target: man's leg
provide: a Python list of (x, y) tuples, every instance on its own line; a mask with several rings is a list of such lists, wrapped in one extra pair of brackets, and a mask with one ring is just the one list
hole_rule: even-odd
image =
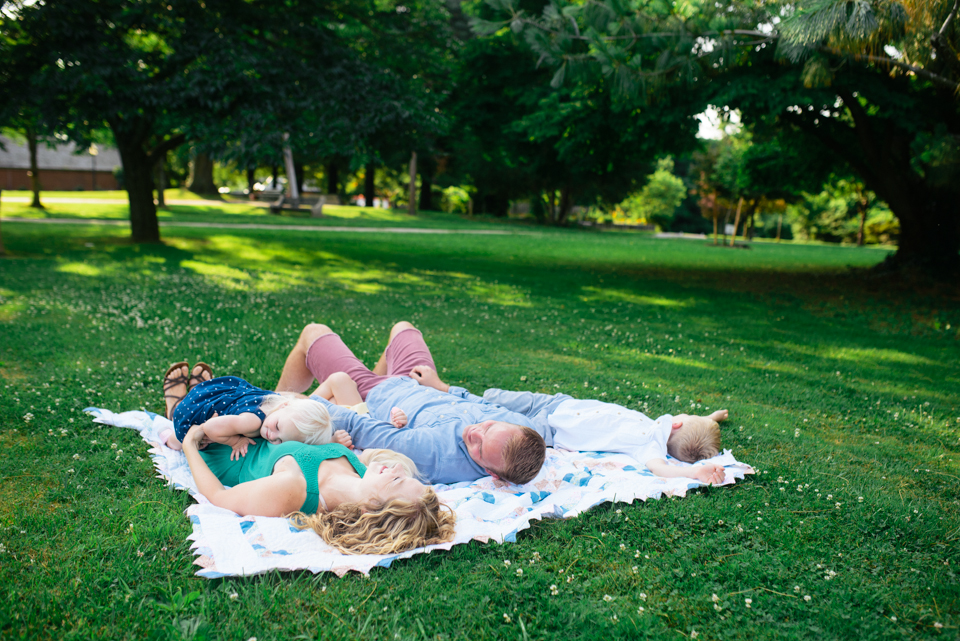
[[(406, 321), (400, 321), (394, 325), (391, 329), (388, 341), (388, 349), (390, 343), (393, 341), (397, 334), (407, 329), (416, 329), (414, 325)], [(382, 376), (387, 375), (388, 371), (387, 356), (386, 348), (385, 350), (372, 370), (374, 374)]]
[(276, 387), (276, 391), (281, 392), (287, 391), (301, 393), (307, 390), (315, 379), (314, 374), (307, 368), (306, 361), (307, 351), (314, 342), (323, 335), (334, 333), (329, 327), (321, 324), (309, 324), (303, 330), (296, 344), (287, 358), (279, 381)]

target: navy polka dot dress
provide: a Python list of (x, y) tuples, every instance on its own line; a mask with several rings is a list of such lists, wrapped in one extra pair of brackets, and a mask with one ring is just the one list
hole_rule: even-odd
[(182, 443), (191, 425), (204, 423), (216, 413), (221, 416), (248, 413), (256, 414), (262, 422), (266, 415), (259, 409), (266, 397), (277, 393), (260, 389), (237, 377), (227, 376), (212, 379), (196, 385), (174, 409), (173, 420), (177, 439)]

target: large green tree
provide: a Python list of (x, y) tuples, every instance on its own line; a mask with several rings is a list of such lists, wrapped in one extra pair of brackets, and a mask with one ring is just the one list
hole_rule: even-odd
[(957, 0), (808, 0), (793, 1), (747, 0), (622, 3), (616, 0), (583, 3), (557, 0), (536, 16), (507, 0), (498, 0), (507, 24), (526, 33), (527, 42), (556, 72), (554, 85), (590, 72), (604, 75), (622, 95), (643, 104), (667, 87), (680, 85), (701, 93), (713, 103), (739, 109), (746, 123), (798, 132), (848, 165), (872, 191), (886, 201), (900, 222), (899, 248), (885, 266), (896, 269), (917, 266), (938, 274), (954, 274), (960, 267), (960, 55)]
[[(123, 161), (125, 186), (129, 195), (132, 236), (136, 242), (159, 241), (159, 230), (153, 198), (153, 166), (170, 150), (189, 140), (214, 149), (225, 136), (236, 141), (241, 130), (248, 141), (263, 138), (272, 152), (281, 133), (292, 132), (298, 142), (316, 138), (348, 145), (338, 134), (362, 119), (376, 119), (383, 97), (382, 70), (360, 59), (342, 33), (344, 25), (357, 20), (376, 20), (380, 15), (397, 13), (391, 5), (379, 13), (356, 2), (237, 0), (75, 0), (71, 1), (13, 4), (0, 21), (6, 61), (17, 70), (10, 78), (31, 76), (39, 88), (45, 110), (64, 115), (75, 125), (67, 133), (80, 138), (86, 129), (106, 123), (112, 131)], [(16, 85), (6, 84), (0, 90), (15, 103)], [(397, 35), (384, 32), (382, 39)]]

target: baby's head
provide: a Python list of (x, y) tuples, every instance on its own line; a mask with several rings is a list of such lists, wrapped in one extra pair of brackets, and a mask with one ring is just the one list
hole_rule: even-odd
[(333, 426), (328, 410), (323, 404), (306, 398), (276, 394), (269, 396), (259, 407), (266, 417), (261, 427), (261, 436), (270, 442), (276, 444), (288, 441), (295, 441), (313, 445), (327, 444), (332, 441)]
[(685, 462), (692, 463), (715, 456), (719, 453), (720, 443), (720, 431), (718, 423), (710, 418), (699, 416), (692, 416), (683, 414), (673, 417), (673, 428), (667, 442), (667, 450), (672, 457)]
[(369, 467), (378, 464), (390, 467), (400, 464), (407, 476), (423, 481), (424, 479), (420, 473), (415, 463), (407, 456), (398, 452), (386, 449), (369, 449), (364, 451), (365, 466)]

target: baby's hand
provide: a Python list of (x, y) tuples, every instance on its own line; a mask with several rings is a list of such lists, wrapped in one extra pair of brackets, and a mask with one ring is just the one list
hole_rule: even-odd
[(245, 437), (241, 437), (233, 444), (230, 459), (233, 460), (239, 460), (240, 457), (246, 455), (248, 450), (248, 445), (255, 443), (252, 439)]
[(403, 428), (409, 423), (406, 414), (398, 407), (393, 407), (390, 414), (390, 423), (396, 428)]
[(348, 448), (352, 448), (353, 444), (351, 436), (344, 430), (337, 430), (333, 435), (333, 442), (340, 444)]
[(719, 484), (723, 482), (725, 478), (725, 471), (723, 466), (715, 463), (708, 463), (703, 465), (697, 466), (694, 469), (693, 477), (705, 484)]

